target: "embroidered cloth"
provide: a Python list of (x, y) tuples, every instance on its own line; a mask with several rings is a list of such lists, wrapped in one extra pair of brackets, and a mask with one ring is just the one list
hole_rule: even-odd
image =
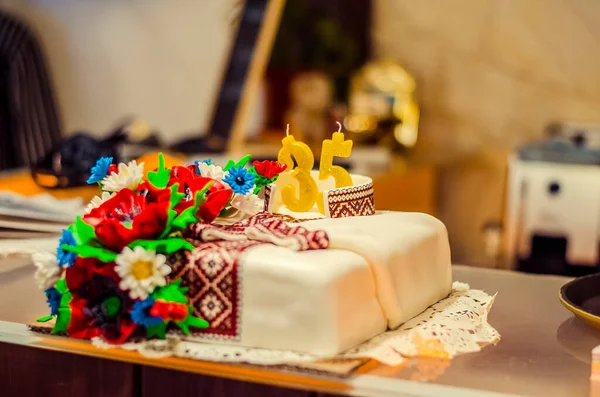
[(256, 245), (270, 243), (296, 251), (326, 249), (329, 245), (329, 238), (323, 230), (309, 231), (301, 226), (290, 226), (279, 218), (264, 212), (231, 225), (195, 224), (185, 231), (182, 235), (197, 247), (191, 251), (180, 251), (169, 258), (169, 264), (173, 268), (169, 276), (170, 280), (182, 279), (182, 286), (189, 288), (187, 296), (194, 309), (194, 315), (209, 321), (209, 328), (199, 332), (203, 337), (210, 338), (238, 340), (240, 336), (240, 311), (242, 307), (242, 270), (239, 265), (240, 258), (244, 251)]

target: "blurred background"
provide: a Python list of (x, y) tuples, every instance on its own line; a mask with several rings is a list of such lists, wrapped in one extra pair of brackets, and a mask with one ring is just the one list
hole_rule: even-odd
[[(546, 273), (580, 275), (598, 270), (600, 179), (596, 174), (600, 163), (600, 59), (594, 55), (600, 47), (600, 3), (594, 0), (451, 0), (286, 0), (239, 1), (235, 0), (0, 0), (0, 57), (2, 64), (0, 95), (0, 190), (30, 197), (33, 203), (44, 194), (60, 199), (92, 198), (97, 189), (83, 186), (89, 166), (102, 152), (126, 160), (162, 150), (175, 162), (204, 157), (225, 158), (248, 152), (263, 158), (275, 158), (288, 123), (295, 137), (309, 143), (317, 158), (321, 140), (335, 131), (338, 120), (356, 146), (345, 168), (374, 177), (377, 209), (427, 212), (440, 218), (448, 227), (454, 263)], [(0, 220), (5, 239), (41, 230)], [(20, 200), (6, 194), (7, 207)]]

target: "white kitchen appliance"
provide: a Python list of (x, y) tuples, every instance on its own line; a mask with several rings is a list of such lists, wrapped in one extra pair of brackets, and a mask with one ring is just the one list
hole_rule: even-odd
[(509, 159), (509, 164), (504, 243), (505, 254), (519, 270), (536, 273), (561, 274), (576, 276), (595, 272), (599, 265), (600, 223), (600, 147), (600, 129), (569, 124), (551, 128), (548, 140), (519, 148)]

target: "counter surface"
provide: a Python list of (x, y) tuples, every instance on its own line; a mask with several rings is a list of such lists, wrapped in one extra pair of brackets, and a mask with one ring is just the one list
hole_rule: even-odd
[(502, 338), (498, 345), (485, 347), (481, 352), (459, 356), (450, 362), (418, 360), (396, 368), (392, 368), (374, 363), (367, 363), (352, 376), (344, 379), (313, 374), (301, 374), (259, 367), (230, 365), (192, 361), (174, 358), (155, 360), (117, 349), (106, 351), (94, 348), (86, 342), (29, 333), (23, 324), (47, 312), (43, 297), (33, 283), (33, 264), (4, 271), (0, 278), (0, 342), (29, 346), (176, 370), (287, 387), (341, 394), (371, 396), (411, 396), (490, 395), (507, 394), (545, 396), (590, 396), (590, 378), (591, 349), (600, 343), (600, 333), (587, 328), (562, 307), (558, 299), (558, 289), (570, 279), (562, 277), (531, 275), (505, 271), (454, 266), (454, 280), (470, 283), (474, 289), (482, 289), (491, 294), (499, 292), (489, 317), (489, 323), (498, 330)]

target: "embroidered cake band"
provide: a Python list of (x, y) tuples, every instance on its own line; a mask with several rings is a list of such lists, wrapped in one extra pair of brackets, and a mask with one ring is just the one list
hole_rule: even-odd
[[(328, 218), (338, 218), (354, 216), (367, 216), (375, 214), (374, 197), (374, 191), (372, 179), (368, 177), (357, 175), (352, 175), (353, 186), (338, 188), (332, 187), (330, 181), (317, 181), (317, 185), (321, 189), (323, 198), (323, 215)], [(283, 205), (281, 198), (281, 187), (288, 183), (286, 175), (282, 174), (276, 183), (265, 186), (264, 195), (265, 211), (272, 213), (277, 213), (282, 209)], [(318, 211), (315, 207), (314, 212)]]

